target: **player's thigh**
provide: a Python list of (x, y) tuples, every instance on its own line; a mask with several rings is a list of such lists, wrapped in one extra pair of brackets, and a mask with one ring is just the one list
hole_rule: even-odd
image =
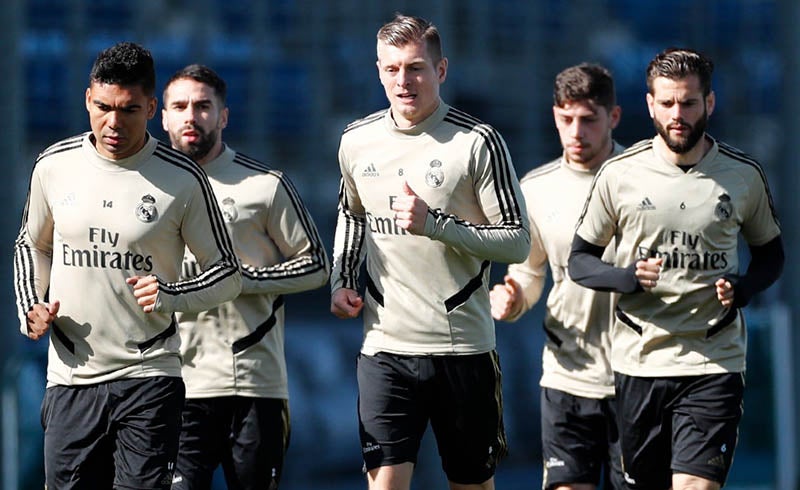
[(176, 460), (181, 424), (181, 414), (185, 393), (185, 389), (182, 379), (177, 377), (153, 377), (149, 378), (119, 380), (110, 383), (110, 389), (113, 390), (111, 419), (116, 431), (116, 444), (115, 457), (116, 467), (115, 486), (134, 489), (169, 489), (172, 483), (174, 466)]
[(210, 489), (214, 472), (226, 454), (230, 453), (230, 438), (232, 403), (231, 397), (185, 399), (182, 411), (182, 422), (178, 454), (175, 467), (172, 490)]
[(56, 489), (110, 488), (113, 484), (114, 472), (113, 445), (109, 436), (108, 403), (107, 392), (103, 384), (84, 387), (55, 386), (47, 388), (42, 404), (41, 417), (44, 434), (44, 462), (46, 487)]
[(419, 448), (428, 420), (428, 413), (418, 390), (419, 366), (421, 358), (395, 355), (381, 352), (373, 356), (360, 354), (357, 365), (359, 430), (362, 448), (362, 455), (366, 471), (382, 466), (394, 465), (409, 462), (415, 464)]
[(672, 469), (677, 473), (697, 476), (704, 479), (724, 484), (731, 466), (737, 442), (739, 425), (742, 415), (742, 407), (744, 384), (742, 372), (698, 376), (682, 390), (684, 394), (676, 403), (673, 413), (673, 426), (674, 438), (672, 462)]
[(608, 458), (607, 414), (604, 405), (604, 400), (579, 397), (566, 392), (544, 387), (541, 391), (541, 420), (543, 467), (543, 486), (545, 490), (556, 488), (560, 484), (586, 484), (597, 485), (600, 481), (602, 469)]
[(283, 399), (236, 397), (231, 426), (231, 457), (224, 465), (228, 489), (277, 489), (283, 470), (285, 454), (288, 447), (290, 434), (290, 425), (288, 401)]
[(661, 490), (670, 488), (672, 475), (670, 466), (672, 430), (670, 413), (667, 407), (673, 393), (677, 389), (669, 379), (637, 377), (615, 373), (617, 424), (619, 432), (620, 449), (622, 456), (623, 476), (630, 489)]
[(483, 354), (433, 357), (436, 381), (432, 389), (431, 414), (431, 424), (438, 446), (443, 468), (450, 482), (460, 484), (482, 484), (493, 477), (497, 464), (507, 452), (507, 444), (502, 415), (503, 405), (500, 364), (496, 352), (492, 351)]

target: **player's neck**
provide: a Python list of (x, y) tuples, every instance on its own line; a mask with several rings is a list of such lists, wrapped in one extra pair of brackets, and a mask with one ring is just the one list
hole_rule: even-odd
[(658, 135), (655, 139), (655, 148), (662, 157), (669, 162), (681, 166), (694, 165), (700, 162), (712, 147), (712, 142), (705, 133), (693, 148), (683, 153), (677, 153), (670, 149), (662, 137)]
[(202, 166), (214, 160), (220, 156), (223, 151), (225, 146), (221, 140), (222, 139), (218, 139), (216, 143), (207, 154), (203, 157), (197, 160), (197, 163)]

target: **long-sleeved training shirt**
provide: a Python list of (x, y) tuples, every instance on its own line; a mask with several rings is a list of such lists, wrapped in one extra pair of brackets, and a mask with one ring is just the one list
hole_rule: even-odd
[[(743, 316), (738, 308), (723, 307), (716, 295), (715, 282), (722, 277), (735, 278), (740, 274), (738, 253), (739, 235), (751, 246), (762, 246), (780, 236), (780, 229), (765, 174), (757, 162), (737, 149), (711, 139), (711, 149), (697, 164), (685, 171), (660, 155), (651, 140), (640, 142), (602, 166), (596, 178), (576, 232), (576, 238), (600, 247), (607, 245), (614, 237), (617, 241), (615, 267), (622, 273), (639, 259), (660, 258), (664, 261), (656, 288), (620, 295), (612, 333), (612, 366), (615, 371), (634, 376), (682, 376), (745, 371), (746, 331)], [(604, 287), (590, 275), (577, 281)]]
[[(148, 134), (145, 146), (137, 153), (122, 160), (110, 160), (98, 154), (90, 132), (55, 143), (40, 155), (34, 167), (20, 232), (15, 244), (14, 281), (21, 332), (27, 334), (26, 314), (35, 303), (60, 300), (60, 309), (50, 329), (47, 377), (48, 385), (88, 385), (117, 379), (156, 376), (180, 376), (179, 337), (174, 311), (204, 310), (238, 295), (242, 280), (229, 236), (209, 182), (198, 164)], [(154, 274), (159, 280), (158, 298), (153, 313), (143, 313), (126, 278)], [(179, 281), (184, 250), (188, 246), (196, 256), (204, 273), (190, 280)]]
[[(243, 280), (242, 293), (234, 300), (200, 313), (182, 313), (178, 316), (182, 340), (183, 372), (187, 398), (239, 396), (289, 399), (288, 384), (284, 347), (284, 295), (320, 287), (328, 281), (330, 268), (327, 256), (315, 225), (297, 191), (287, 176), (226, 146), (219, 157), (203, 165), (219, 203), (241, 264)], [(188, 250), (184, 265), (186, 277), (198, 274), (194, 258)]]
[[(495, 347), (494, 323), (490, 313), (488, 286), (490, 261), (520, 262), (527, 256), (530, 240), (525, 205), (512, 162), (504, 141), (496, 130), (474, 118), (441, 102), (437, 110), (428, 118), (411, 128), (400, 129), (394, 123), (389, 110), (384, 110), (352, 123), (346, 128), (340, 142), (339, 160), (342, 179), (331, 282), (332, 291), (342, 287), (358, 289), (359, 266), (366, 256), (366, 280), (363, 353), (372, 354), (381, 351), (403, 354), (466, 354), (488, 352)], [(423, 236), (413, 235), (398, 227), (393, 220), (392, 201), (403, 192), (404, 181), (429, 207)]]
[[(531, 249), (526, 262), (509, 265), (508, 273), (521, 285), (524, 300), (522, 306), (509, 320), (514, 322), (540, 300), (549, 266), (552, 275), (553, 285), (547, 296), (547, 304), (543, 325), (547, 338), (543, 349), (541, 386), (556, 389), (578, 396), (592, 398), (604, 398), (614, 395), (613, 373), (610, 364), (610, 325), (613, 321), (613, 306), (616, 300), (613, 294), (591, 290), (572, 281), (567, 273), (568, 261), (575, 228), (598, 168), (587, 170), (570, 165), (562, 156), (529, 172), (519, 182), (527, 204), (531, 234)], [(615, 142), (610, 158), (620, 154), (624, 148)], [(612, 260), (613, 249), (613, 244), (606, 249), (606, 260)]]

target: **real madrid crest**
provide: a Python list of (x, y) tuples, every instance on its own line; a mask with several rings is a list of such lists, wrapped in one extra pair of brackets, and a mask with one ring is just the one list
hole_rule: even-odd
[(221, 210), (225, 221), (229, 223), (235, 222), (238, 216), (238, 212), (235, 206), (235, 201), (232, 197), (227, 197), (222, 200)]
[(158, 216), (158, 211), (155, 205), (155, 198), (151, 195), (147, 194), (142, 197), (140, 202), (137, 206), (135, 212), (137, 218), (144, 223), (149, 223), (155, 221)]
[(444, 173), (442, 169), (442, 162), (436, 159), (429, 163), (430, 168), (428, 170), (425, 176), (425, 180), (427, 184), (431, 187), (436, 188), (440, 187), (443, 183), (445, 178)]
[(719, 195), (719, 201), (716, 205), (714, 213), (718, 220), (723, 221), (730, 219), (733, 215), (733, 208), (730, 196), (726, 194)]

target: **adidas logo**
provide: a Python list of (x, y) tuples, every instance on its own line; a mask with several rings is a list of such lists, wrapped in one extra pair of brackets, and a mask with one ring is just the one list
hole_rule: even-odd
[(638, 210), (646, 211), (647, 210), (655, 210), (656, 208), (654, 204), (652, 202), (649, 197), (645, 197), (637, 207)]
[(375, 166), (374, 163), (370, 163), (362, 172), (362, 177), (377, 177), (380, 175)]
[(717, 455), (707, 461), (707, 464), (718, 467), (725, 468), (725, 461), (723, 455)]

